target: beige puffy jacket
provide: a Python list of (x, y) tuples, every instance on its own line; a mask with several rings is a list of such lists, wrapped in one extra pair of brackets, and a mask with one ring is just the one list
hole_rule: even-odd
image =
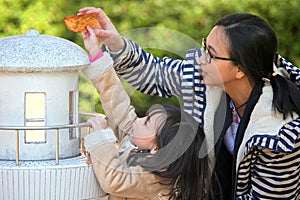
[[(165, 180), (138, 166), (132, 166), (130, 168), (127, 164), (127, 158), (134, 146), (130, 145), (128, 133), (132, 126), (133, 121), (137, 118), (134, 108), (130, 104), (130, 99), (123, 87), (121, 82), (114, 70), (112, 66), (112, 60), (108, 54), (104, 52), (104, 57), (95, 61), (87, 68), (82, 71), (92, 81), (100, 96), (101, 102), (106, 115), (109, 119), (109, 123), (110, 129), (99, 130), (89, 135), (84, 138), (85, 146), (89, 150), (94, 171), (100, 185), (103, 190), (108, 193), (107, 197), (102, 199), (108, 199), (113, 200), (118, 199), (168, 199), (169, 189), (159, 183)], [(119, 149), (111, 140), (113, 132), (119, 142)]]

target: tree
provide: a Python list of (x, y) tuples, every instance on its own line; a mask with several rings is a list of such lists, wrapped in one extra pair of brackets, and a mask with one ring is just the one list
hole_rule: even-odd
[[(247, 0), (243, 1), (237, 0), (196, 0), (192, 1), (180, 0), (109, 0), (97, 1), (87, 0), (83, 1), (75, 0), (57, 0), (53, 1), (43, 0), (0, 0), (0, 37), (20, 34), (24, 34), (29, 29), (36, 29), (42, 34), (52, 35), (64, 38), (74, 42), (83, 47), (81, 34), (68, 31), (62, 22), (63, 17), (77, 14), (79, 9), (87, 6), (100, 7), (105, 11), (122, 35), (139, 42), (151, 52), (160, 57), (169, 56), (176, 58), (182, 58), (187, 49), (192, 48), (201, 44), (201, 39), (206, 36), (211, 28), (218, 19), (230, 13), (237, 12), (248, 12), (257, 14), (267, 20), (274, 28), (277, 33), (279, 41), (279, 53), (294, 63), (299, 65), (300, 59), (300, 36), (299, 31), (300, 11), (300, 2), (297, 0)], [(88, 111), (93, 111), (102, 112), (101, 104), (99, 104), (99, 97), (89, 81), (80, 74), (80, 109)], [(168, 103), (178, 105), (178, 98), (165, 99), (143, 95), (138, 92), (134, 92), (132, 96), (132, 100), (139, 114), (143, 115), (150, 105), (154, 103)], [(125, 86), (132, 91), (128, 85)], [(163, 30), (161, 33), (157, 30)]]

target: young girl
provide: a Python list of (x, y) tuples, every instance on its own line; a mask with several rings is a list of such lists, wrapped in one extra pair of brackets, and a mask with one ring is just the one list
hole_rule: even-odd
[[(98, 42), (93, 29), (87, 27), (87, 31), (83, 33), (83, 37), (86, 48), (89, 52), (91, 61), (93, 61), (89, 67), (82, 71), (93, 83), (100, 95), (101, 102), (105, 112), (109, 120), (109, 129), (105, 120), (103, 117), (96, 117), (89, 120), (95, 132), (85, 137), (84, 142), (85, 148), (89, 152), (95, 173), (102, 189), (107, 192), (111, 199), (188, 199), (192, 200), (197, 199), (206, 199), (212, 194), (209, 180), (210, 174), (209, 165), (205, 150), (203, 130), (198, 127), (198, 123), (188, 114), (173, 106), (155, 106), (150, 109), (145, 117), (138, 118), (132, 106), (130, 106), (130, 100), (123, 87), (112, 66), (112, 61), (110, 57), (107, 53), (103, 53), (98, 47)], [(115, 141), (119, 141), (119, 148), (116, 148)]]

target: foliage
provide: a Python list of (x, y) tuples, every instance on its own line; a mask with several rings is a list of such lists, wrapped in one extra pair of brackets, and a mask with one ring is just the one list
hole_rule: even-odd
[[(80, 8), (88, 6), (96, 7), (100, 7), (106, 12), (121, 34), (139, 43), (157, 56), (169, 56), (177, 58), (182, 58), (188, 49), (199, 46), (202, 37), (205, 37), (217, 19), (227, 14), (235, 12), (248, 12), (260, 15), (272, 25), (278, 34), (280, 54), (299, 65), (300, 59), (300, 36), (299, 31), (300, 11), (300, 2), (297, 0), (247, 0), (243, 1), (237, 0), (196, 0), (192, 1), (180, 0), (109, 0), (96, 1), (88, 0), (83, 1), (75, 0), (57, 0), (53, 1), (43, 0), (0, 0), (0, 37), (20, 34), (24, 34), (29, 29), (36, 29), (42, 34), (52, 35), (64, 38), (74, 42), (83, 47), (81, 34), (69, 32), (61, 19), (65, 16), (75, 15)], [(101, 105), (98, 103), (99, 97), (90, 82), (80, 74), (80, 109), (88, 111), (93, 111), (102, 112)], [(142, 115), (152, 103), (169, 103), (178, 105), (178, 98), (165, 99), (143, 95), (138, 92), (134, 92), (131, 96), (138, 113)], [(130, 87), (124, 83), (127, 89)]]

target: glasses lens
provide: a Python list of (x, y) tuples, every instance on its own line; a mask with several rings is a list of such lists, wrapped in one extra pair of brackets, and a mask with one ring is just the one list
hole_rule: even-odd
[(206, 61), (207, 63), (211, 63), (211, 56), (207, 48), (205, 51), (205, 55)]
[(202, 40), (202, 44), (203, 52), (205, 57), (205, 61), (208, 63), (212, 62), (211, 61), (211, 57), (206, 45), (206, 38), (203, 38)]

